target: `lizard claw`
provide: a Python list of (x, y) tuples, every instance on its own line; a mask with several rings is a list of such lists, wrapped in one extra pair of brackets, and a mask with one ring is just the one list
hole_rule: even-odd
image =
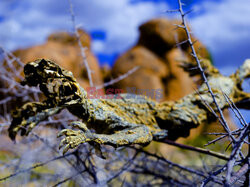
[(11, 124), (11, 125), (8, 130), (9, 134), (9, 137), (14, 141), (16, 136), (19, 130), (20, 132), (21, 130), (21, 136), (27, 135), (25, 136), (27, 136), (37, 124), (38, 123), (32, 122), (30, 121), (32, 120), (26, 119), (28, 120), (22, 119), (21, 124), (17, 123), (17, 121), (13, 120)]
[(59, 145), (59, 150), (64, 146), (65, 146), (66, 143), (67, 145), (67, 141), (65, 137), (63, 140), (62, 139)]
[(76, 131), (69, 129), (65, 129), (61, 130), (57, 135), (57, 138), (64, 136), (76, 136), (76, 134), (77, 136)]
[(64, 156), (66, 152), (67, 154), (68, 149), (69, 151), (70, 145), (68, 143), (63, 150), (63, 154)]
[(64, 147), (63, 152), (64, 155), (69, 149), (73, 149), (79, 146), (80, 144), (94, 140), (90, 134), (81, 132), (82, 131), (77, 131), (69, 129), (63, 129), (62, 131), (58, 133), (57, 137), (65, 136), (66, 137), (62, 139), (59, 145), (59, 149), (62, 149), (60, 148)]
[(12, 115), (13, 119), (10, 126), (8, 130), (9, 134), (9, 137), (13, 140), (15, 140), (16, 134), (17, 136), (18, 131), (21, 131), (21, 136), (28, 135), (37, 124), (41, 121), (47, 118), (48, 116), (58, 112), (61, 108), (52, 108), (44, 110), (44, 106), (42, 103), (36, 102), (31, 102), (33, 103), (28, 103), (24, 105), (19, 109), (16, 110), (12, 112)]

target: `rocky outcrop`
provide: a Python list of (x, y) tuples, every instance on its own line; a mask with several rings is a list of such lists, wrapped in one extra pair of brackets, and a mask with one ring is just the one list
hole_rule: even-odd
[[(147, 22), (143, 24), (139, 27), (140, 33), (138, 44), (141, 45), (145, 46), (152, 51), (160, 56), (164, 56), (165, 53), (173, 48), (175, 48), (177, 43), (187, 40), (186, 34), (184, 30), (181, 28), (177, 28), (176, 24), (177, 25), (180, 24), (180, 20), (170, 20), (163, 18), (157, 18), (159, 19), (154, 19)], [(192, 37), (192, 41), (196, 41), (198, 42), (195, 42), (195, 47), (199, 52), (202, 51), (202, 53), (198, 53), (204, 58), (208, 58), (209, 54), (207, 50), (203, 44), (199, 42), (195, 37)], [(180, 46), (184, 51), (189, 52), (189, 48), (187, 43), (184, 43)]]
[[(191, 56), (189, 54), (189, 49), (186, 44), (181, 45), (178, 49), (176, 45), (177, 42), (186, 40), (186, 35), (183, 29), (176, 29), (175, 23), (176, 25), (180, 22), (176, 20), (171, 21), (163, 18), (159, 19), (154, 19), (144, 24), (139, 27), (140, 32), (140, 36), (137, 44), (118, 58), (112, 70), (112, 77), (116, 77), (127, 72), (135, 66), (139, 66), (139, 69), (134, 73), (116, 84), (115, 86), (124, 90), (128, 87), (135, 87), (138, 89), (146, 89), (150, 90), (155, 89), (161, 89), (163, 97), (162, 97), (161, 101), (168, 100), (176, 100), (192, 92), (196, 86), (193, 81), (183, 69), (179, 66), (181, 62), (191, 60)], [(200, 56), (204, 58), (209, 58), (209, 54), (205, 47), (197, 40), (195, 47), (199, 53), (201, 50)], [(194, 36), (192, 40), (196, 40)]]
[[(20, 49), (13, 52), (16, 56), (20, 58), (23, 62), (27, 63), (28, 62), (33, 61), (39, 58), (44, 58), (49, 59), (54, 61), (64, 68), (72, 71), (74, 75), (77, 79), (81, 86), (85, 88), (89, 86), (89, 83), (86, 71), (81, 54), (81, 52), (77, 42), (77, 38), (73, 35), (66, 32), (57, 32), (59, 33), (54, 33), (49, 36), (47, 42), (43, 44), (24, 49)], [(86, 48), (85, 52), (89, 66), (92, 71), (92, 77), (94, 85), (102, 85), (103, 83), (100, 67), (97, 59), (94, 55), (90, 50), (91, 44), (91, 39), (89, 35), (85, 32), (83, 30), (79, 30), (80, 38), (82, 45)]]
[(118, 59), (113, 68), (112, 71), (116, 76), (119, 75), (124, 74), (131, 69), (136, 66), (140, 67), (136, 72), (130, 75), (126, 78), (119, 82), (115, 86), (122, 88), (125, 92), (130, 89), (135, 88), (135, 94), (141, 94), (137, 92), (144, 90), (149, 89), (153, 90), (158, 89), (164, 90), (165, 86), (162, 79), (168, 75), (168, 71), (165, 67), (164, 61), (144, 46), (136, 46), (127, 52)]

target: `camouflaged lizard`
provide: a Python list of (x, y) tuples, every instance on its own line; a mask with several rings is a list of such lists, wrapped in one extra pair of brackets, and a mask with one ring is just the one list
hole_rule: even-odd
[[(14, 140), (19, 130), (22, 135), (26, 135), (40, 122), (55, 114), (59, 113), (62, 109), (66, 109), (81, 120), (73, 122), (69, 125), (80, 130), (64, 129), (58, 134), (58, 137), (65, 136), (61, 141), (59, 148), (64, 147), (64, 153), (71, 149), (75, 148), (80, 144), (87, 142), (94, 142), (98, 144), (108, 144), (116, 147), (133, 144), (147, 145), (153, 140), (159, 141), (166, 138), (171, 139), (188, 136), (190, 129), (215, 120), (207, 106), (208, 103), (214, 110), (215, 107), (204, 83), (202, 84), (198, 91), (186, 96), (175, 102), (167, 102), (159, 103), (142, 96), (137, 96), (130, 94), (124, 94), (116, 95), (111, 99), (89, 99), (86, 91), (79, 85), (71, 72), (63, 69), (50, 60), (41, 59), (28, 63), (24, 68), (25, 80), (21, 83), (22, 85), (35, 86), (39, 85), (39, 87), (48, 100), (41, 102), (30, 102), (23, 105), (12, 114), (13, 120), (8, 130), (10, 138)], [(250, 94), (242, 91), (241, 85), (244, 79), (250, 77), (250, 60), (247, 60), (237, 71), (237, 72), (229, 77), (222, 76), (217, 69), (212, 66), (209, 62), (203, 64), (207, 71), (208, 80), (215, 94), (220, 107), (223, 108), (229, 107), (221, 91), (222, 90), (235, 102), (250, 100)]]

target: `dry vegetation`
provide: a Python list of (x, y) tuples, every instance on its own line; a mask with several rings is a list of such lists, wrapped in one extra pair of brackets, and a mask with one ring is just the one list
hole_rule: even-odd
[[(192, 158), (187, 158), (186, 164), (180, 161), (177, 163), (172, 162), (170, 157), (166, 158), (160, 154), (147, 151), (136, 146), (126, 147), (116, 149), (109, 146), (101, 146), (102, 153), (87, 144), (83, 144), (76, 150), (63, 155), (58, 149), (59, 140), (57, 140), (55, 135), (60, 130), (68, 127), (68, 123), (76, 118), (66, 111), (64, 111), (44, 122), (27, 137), (18, 138), (15, 144), (8, 139), (6, 131), (11, 122), (11, 110), (28, 101), (39, 101), (40, 95), (41, 94), (38, 88), (23, 87), (19, 83), (23, 78), (21, 74), (24, 64), (11, 53), (0, 47), (0, 57), (2, 57), (0, 68), (0, 109), (0, 128), (1, 132), (0, 137), (0, 185), (7, 186), (25, 185), (30, 186), (76, 186), (99, 185), (141, 186), (145, 185), (194, 186), (198, 185), (205, 186), (224, 185), (231, 186), (229, 185), (249, 186), (249, 123), (245, 121), (237, 107), (225, 96), (230, 104), (232, 110), (239, 120), (242, 126), (233, 131), (228, 127), (223, 115), (222, 111), (217, 105), (217, 111), (212, 111), (215, 116), (219, 119), (218, 125), (222, 125), (226, 132), (219, 133), (212, 133), (211, 136), (218, 136), (207, 144), (218, 145), (216, 151), (180, 144), (166, 140), (165, 143), (182, 148), (183, 159), (189, 150), (192, 154)], [(182, 19), (182, 23), (177, 25), (178, 29), (184, 29), (189, 39), (185, 42), (189, 44), (191, 48), (192, 54), (197, 64), (197, 68), (200, 72), (204, 82), (207, 83), (207, 78), (200, 64), (200, 60), (197, 56), (191, 40), (190, 32), (186, 26), (185, 17), (186, 13), (183, 12), (181, 1), (179, 0), (179, 9), (169, 12), (176, 12), (180, 14)], [(88, 72), (90, 83), (92, 86), (91, 71), (85, 58), (84, 49), (79, 41), (84, 63)], [(72, 20), (77, 38), (79, 38), (75, 24), (73, 8), (71, 1), (69, 0)], [(211, 87), (208, 83), (207, 86), (215, 104), (218, 105)], [(120, 78), (104, 85), (109, 85), (124, 78), (130, 74), (128, 73)], [(52, 125), (57, 128), (51, 128)], [(223, 140), (223, 143), (217, 142)]]

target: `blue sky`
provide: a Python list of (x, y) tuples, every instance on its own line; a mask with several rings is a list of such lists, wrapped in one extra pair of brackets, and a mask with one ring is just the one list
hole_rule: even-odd
[[(138, 36), (138, 26), (148, 20), (157, 17), (165, 17), (169, 16), (178, 18), (178, 15), (170, 15), (165, 13), (166, 10), (177, 8), (177, 0), (76, 0), (72, 0), (76, 16), (76, 22), (91, 34), (94, 38), (92, 45), (92, 49), (102, 63), (107, 62), (112, 64), (116, 57), (136, 43)], [(250, 0), (182, 0), (186, 5), (185, 10), (194, 9), (193, 13), (189, 15), (188, 19), (194, 34), (207, 46), (211, 53), (216, 66), (218, 66), (223, 73), (229, 74), (239, 66), (246, 58), (250, 58)], [(0, 0), (0, 45), (9, 50), (26, 47), (42, 43), (45, 41), (47, 36), (52, 32), (60, 30), (72, 31), (72, 23), (70, 17), (68, 0)], [(249, 81), (245, 84), (250, 85)]]
[[(77, 23), (89, 32), (94, 38), (92, 49), (99, 58), (102, 63), (106, 61), (112, 63), (117, 56), (136, 43), (138, 36), (138, 26), (151, 18), (169, 16), (177, 18), (178, 15), (164, 13), (165, 10), (177, 8), (177, 0), (83, 0), (72, 0), (76, 14), (76, 19)], [(220, 67), (222, 71), (228, 74), (245, 59), (250, 57), (248, 52), (250, 48), (250, 1), (248, 0), (182, 0), (186, 5), (185, 10), (195, 9), (189, 17), (189, 22), (192, 27), (194, 34), (208, 47), (211, 52), (216, 65)], [(21, 47), (25, 47), (41, 43), (46, 40), (47, 35), (54, 31), (61, 30), (72, 31), (72, 24), (70, 18), (68, 0), (0, 0), (0, 45), (10, 50)]]

